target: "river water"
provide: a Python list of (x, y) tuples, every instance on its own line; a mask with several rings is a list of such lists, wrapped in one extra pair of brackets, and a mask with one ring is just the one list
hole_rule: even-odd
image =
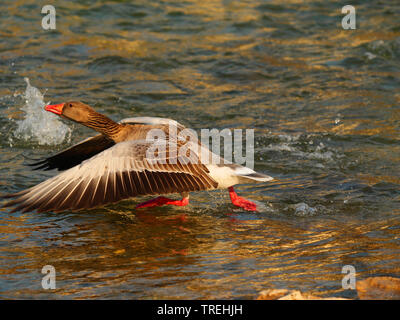
[[(195, 130), (204, 128), (255, 129), (255, 169), (275, 177), (274, 182), (236, 187), (240, 195), (257, 202), (261, 212), (251, 213), (232, 207), (226, 190), (193, 193), (188, 207), (164, 207), (136, 212), (134, 206), (145, 197), (89, 211), (54, 213), (13, 213), (0, 209), (0, 297), (38, 299), (102, 298), (143, 299), (254, 299), (262, 289), (277, 288), (299, 289), (316, 295), (356, 298), (356, 291), (342, 288), (343, 266), (348, 265), (355, 267), (357, 279), (381, 275), (400, 276), (400, 137), (400, 3), (396, 1), (352, 1), (357, 17), (356, 30), (343, 30), (341, 22), (343, 1), (203, 1), (53, 1), (57, 13), (56, 30), (44, 30), (41, 25), (43, 15), (38, 1), (3, 0), (0, 4), (0, 192), (16, 192), (53, 176), (56, 172), (33, 171), (27, 165), (31, 158), (44, 158), (93, 134), (88, 128), (41, 113), (42, 105), (80, 99), (115, 120), (135, 116), (155, 116), (172, 118)], [(44, 265), (53, 265), (56, 271), (56, 290), (44, 290), (41, 285)], [(186, 213), (186, 220), (173, 218)]]

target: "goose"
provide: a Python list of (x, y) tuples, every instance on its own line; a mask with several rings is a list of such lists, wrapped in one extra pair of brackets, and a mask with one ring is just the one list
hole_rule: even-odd
[[(139, 117), (124, 119), (117, 123), (104, 115), (95, 111), (90, 105), (77, 101), (68, 102), (44, 106), (45, 110), (88, 127), (97, 131), (97, 135), (88, 138), (54, 155), (32, 164), (34, 170), (42, 169), (46, 170), (57, 169), (62, 172), (28, 189), (15, 193), (3, 195), (2, 198), (14, 198), (3, 205), (3, 207), (12, 207), (11, 212), (21, 211), (54, 212), (73, 210), (90, 209), (138, 196), (157, 195), (157, 197), (137, 205), (136, 209), (166, 205), (185, 206), (189, 204), (189, 192), (218, 189), (228, 189), (232, 204), (248, 211), (257, 211), (256, 204), (237, 195), (233, 187), (238, 184), (257, 183), (271, 181), (272, 177), (243, 166), (229, 162), (213, 153), (198, 141), (188, 141), (170, 133), (173, 128), (178, 135), (188, 129), (175, 120), (155, 117)], [(162, 196), (171, 193), (181, 194), (182, 199), (176, 200)], [(155, 131), (162, 137), (158, 139), (149, 139), (149, 134)], [(217, 157), (220, 161), (200, 161), (208, 157)], [(183, 147), (187, 148), (186, 152), (176, 152)]]

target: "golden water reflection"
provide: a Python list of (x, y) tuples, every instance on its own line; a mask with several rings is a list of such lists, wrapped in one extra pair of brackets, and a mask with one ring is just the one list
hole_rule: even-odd
[[(40, 5), (34, 0), (12, 0), (0, 3), (3, 15), (0, 21), (0, 120), (1, 126), (0, 191), (21, 190), (52, 176), (56, 172), (32, 172), (24, 157), (41, 158), (69, 146), (67, 142), (57, 146), (37, 146), (28, 141), (18, 141), (11, 146), (9, 141), (24, 102), (24, 77), (46, 94), (45, 101), (83, 100), (116, 120), (134, 116), (172, 117), (192, 128), (255, 128), (255, 169), (276, 176), (274, 183), (239, 187), (239, 194), (259, 202), (261, 209), (259, 214), (250, 214), (233, 209), (225, 192), (195, 193), (188, 208), (162, 208), (138, 213), (132, 209), (139, 199), (97, 210), (60, 214), (9, 214), (3, 210), (0, 219), (0, 298), (182, 298), (205, 299), (254, 298), (258, 291), (269, 288), (291, 288), (323, 295), (355, 296), (341, 288), (342, 265), (354, 265), (360, 278), (380, 274), (399, 275), (399, 133), (399, 30), (397, 21), (388, 12), (397, 10), (393, 3), (382, 6), (367, 1), (358, 5), (364, 21), (356, 31), (341, 30), (338, 4), (317, 1), (204, 1), (190, 0), (178, 4), (155, 1), (95, 1), (88, 3), (69, 1), (57, 5), (57, 30), (49, 33), (40, 28)], [(50, 293), (41, 289), (41, 268), (48, 263), (57, 269), (57, 290)], [(89, 135), (90, 130), (69, 123), (74, 129), (72, 144)], [(314, 209), (311, 213), (297, 212), (295, 206), (303, 203)]]

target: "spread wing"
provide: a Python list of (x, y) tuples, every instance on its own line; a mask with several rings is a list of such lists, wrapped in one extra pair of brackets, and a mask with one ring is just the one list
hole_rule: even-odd
[[(7, 198), (13, 197), (17, 198), (5, 204), (4, 207), (14, 207), (12, 213), (19, 210), (23, 212), (35, 210), (39, 212), (50, 211), (76, 210), (95, 207), (142, 195), (178, 193), (210, 189), (218, 187), (218, 183), (210, 177), (208, 169), (200, 163), (196, 152), (182, 155), (176, 150), (180, 147), (179, 143), (169, 143), (165, 149), (165, 142), (156, 142), (144, 140), (132, 140), (118, 143), (76, 166), (65, 171), (35, 186), (17, 193), (3, 196)], [(153, 156), (149, 157), (149, 150)]]
[(112, 140), (101, 134), (88, 138), (69, 148), (60, 152), (55, 155), (34, 163), (28, 165), (37, 167), (33, 170), (45, 169), (43, 170), (49, 170), (57, 168), (59, 170), (64, 170), (69, 169), (79, 164), (83, 161), (90, 158), (99, 153), (109, 148), (116, 144)]
[[(28, 165), (37, 170), (41, 169), (46, 170), (50, 170), (54, 169), (63, 170), (69, 169), (75, 166), (101, 152), (115, 145), (115, 142), (101, 134), (95, 136), (84, 140), (52, 156)], [(165, 118), (151, 117), (134, 117), (132, 118), (127, 118), (120, 121), (120, 123), (135, 125), (136, 124), (148, 126), (148, 131), (153, 126), (170, 124), (176, 126), (180, 130), (185, 127), (174, 120)]]

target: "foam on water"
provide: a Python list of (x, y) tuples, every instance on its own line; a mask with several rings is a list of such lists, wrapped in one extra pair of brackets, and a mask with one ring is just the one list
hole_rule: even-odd
[(298, 203), (292, 206), (292, 207), (294, 210), (294, 214), (298, 216), (308, 216), (315, 215), (317, 211), (316, 208), (311, 207), (307, 204), (302, 202), (303, 203)]
[(69, 141), (71, 134), (71, 129), (59, 120), (58, 116), (44, 110), (44, 106), (48, 103), (44, 102), (42, 93), (35, 87), (31, 86), (28, 78), (23, 78), (27, 84), (27, 87), (25, 93), (25, 104), (22, 108), (25, 114), (25, 119), (16, 122), (18, 127), (14, 132), (14, 137), (27, 141), (32, 141), (36, 142), (40, 145), (58, 145), (66, 140)]
[(322, 142), (317, 143), (313, 139), (318, 137), (311, 135), (293, 135), (295, 136), (281, 134), (279, 135), (271, 135), (267, 137), (274, 139), (274, 142), (270, 143), (266, 146), (260, 148), (260, 150), (265, 151), (276, 151), (281, 152), (283, 151), (291, 153), (294, 156), (304, 159), (316, 160), (325, 161), (334, 161), (342, 156), (335, 149), (331, 149)]
[(286, 206), (283, 210), (285, 212), (298, 217), (308, 217), (323, 213), (327, 211), (325, 207), (321, 205), (317, 205), (314, 207), (311, 206), (306, 203), (302, 202), (294, 204), (291, 204)]

